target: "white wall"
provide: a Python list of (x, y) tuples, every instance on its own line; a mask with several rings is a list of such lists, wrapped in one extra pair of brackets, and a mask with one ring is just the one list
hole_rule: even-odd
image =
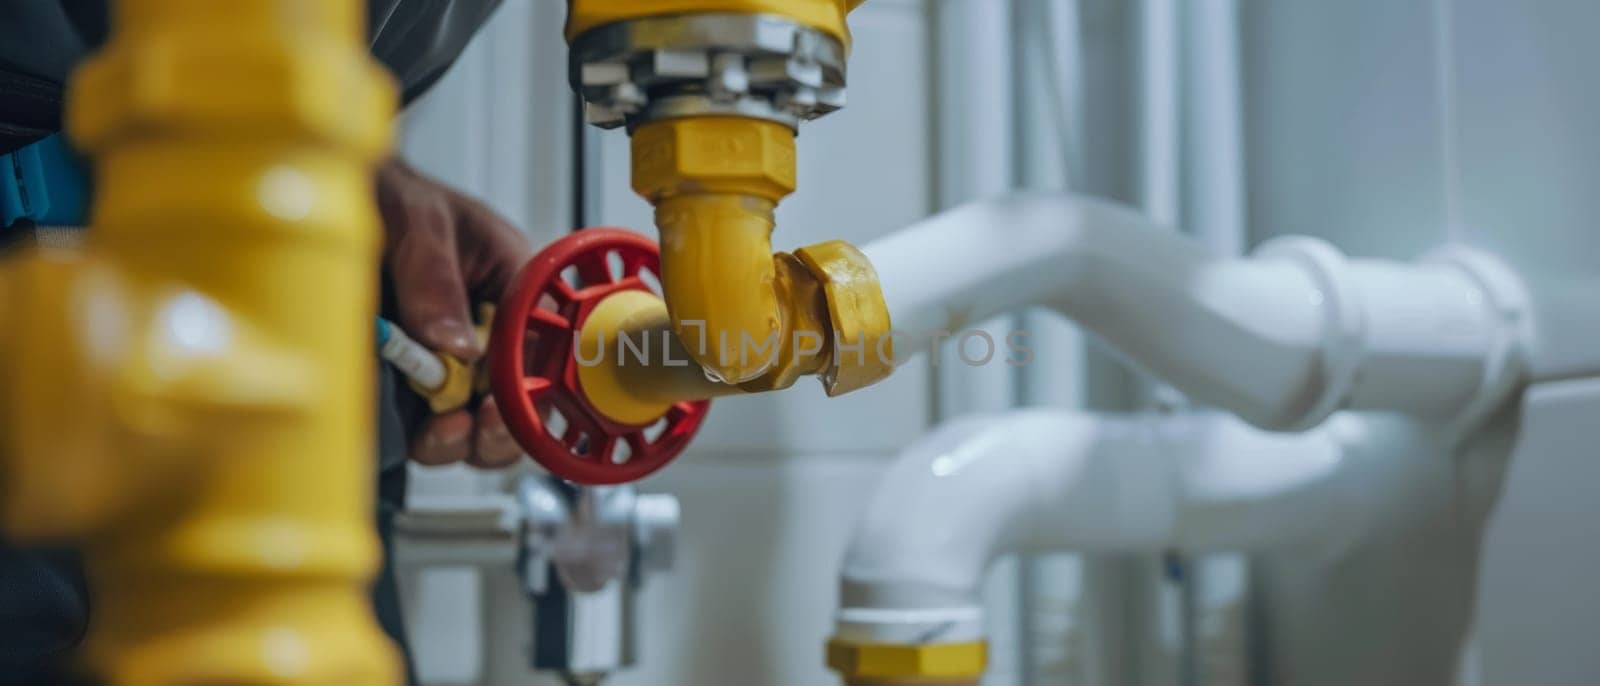
[[(1600, 92), (1594, 71), (1600, 55), (1594, 35), (1600, 24), (1600, 3), (1553, 0), (1507, 3), (1486, 0), (1457, 0), (1452, 3), (1456, 110), (1454, 114), (1460, 232), (1464, 239), (1491, 249), (1529, 273), (1600, 275), (1600, 192)], [(1530, 391), (1524, 414), (1524, 438), (1514, 456), (1496, 514), (1486, 530), (1478, 604), (1481, 683), (1550, 686), (1588, 681), (1600, 672), (1600, 656), (1592, 639), (1600, 620), (1600, 599), (1591, 570), (1600, 568), (1600, 551), (1593, 523), (1600, 520), (1600, 501), (1588, 487), (1599, 479), (1591, 433), (1600, 405), (1600, 385), (1590, 380), (1547, 385)], [(1600, 310), (1600, 292), (1590, 292), (1573, 306)], [(1596, 340), (1569, 341), (1572, 345), (1593, 347)]]

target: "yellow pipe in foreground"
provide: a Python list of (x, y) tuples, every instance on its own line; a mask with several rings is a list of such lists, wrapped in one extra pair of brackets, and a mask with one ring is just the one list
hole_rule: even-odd
[(82, 542), (95, 609), (87, 650), (96, 670), (114, 684), (393, 684), (399, 679), (394, 652), (373, 621), (366, 586), (380, 554), (372, 531), (372, 318), (375, 307), (377, 228), (370, 171), (389, 139), (395, 88), (365, 53), (363, 4), (354, 0), (119, 0), (110, 43), (75, 75), (69, 94), (68, 129), (96, 160), (96, 194), (92, 229), (82, 254), (64, 260), (38, 254), (7, 266), (4, 295), (11, 331), (5, 344), (3, 486), (1, 524), (18, 538), (72, 537)]

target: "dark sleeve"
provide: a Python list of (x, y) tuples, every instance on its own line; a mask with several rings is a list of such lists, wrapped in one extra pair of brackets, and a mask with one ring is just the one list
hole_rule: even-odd
[[(60, 130), (63, 85), (75, 64), (106, 39), (108, 25), (106, 0), (0, 0), (0, 155)], [(445, 73), (502, 0), (369, 0), (367, 13), (372, 54), (390, 70), (400, 84), (403, 104), (413, 101)]]
[(502, 0), (370, 0), (368, 7), (372, 54), (387, 67), (400, 83), (403, 103), (409, 103), (433, 85), (459, 57), (475, 34), (487, 21)]
[(60, 683), (60, 674), (87, 629), (89, 618), (89, 602), (86, 582), (77, 556), (63, 549), (23, 548), (0, 540), (0, 679), (7, 683)]
[(57, 131), (61, 125), (62, 85), (71, 69), (89, 50), (63, 4), (38, 0), (0, 0), (0, 155)]

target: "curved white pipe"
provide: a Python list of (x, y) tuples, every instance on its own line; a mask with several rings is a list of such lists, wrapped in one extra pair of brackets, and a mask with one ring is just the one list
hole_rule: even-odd
[[(1425, 434), (1403, 419), (1374, 423), (1359, 415), (1343, 415), (1312, 432), (1289, 434), (1260, 431), (1222, 413), (1113, 417), (1060, 410), (1034, 410), (954, 421), (907, 448), (884, 477), (858, 525), (843, 564), (838, 636), (847, 640), (928, 643), (980, 639), (978, 588), (985, 568), (997, 555), (1024, 550), (1072, 550), (1096, 552), (1253, 550), (1294, 545), (1331, 555), (1369, 526), (1371, 469), (1385, 469), (1412, 456), (1433, 460)], [(1383, 444), (1383, 456), (1364, 455), (1361, 446)], [(1379, 442), (1368, 435), (1383, 430)]]
[(1199, 401), (1228, 409), (1260, 427), (1303, 429), (1341, 408), (1397, 410), (1424, 417), (1447, 418), (1482, 404), (1479, 392), (1504, 391), (1492, 374), (1517, 372), (1506, 360), (1511, 332), (1502, 294), (1487, 292), (1486, 279), (1456, 261), (1410, 264), (1373, 260), (1344, 261), (1332, 247), (1307, 238), (1248, 260), (1212, 258), (1190, 241), (1121, 206), (1083, 197), (1055, 194), (1018, 194), (972, 203), (929, 218), (863, 248), (876, 267), (896, 330), (920, 342), (1026, 305), (1045, 304), (1068, 316), (1143, 367)]

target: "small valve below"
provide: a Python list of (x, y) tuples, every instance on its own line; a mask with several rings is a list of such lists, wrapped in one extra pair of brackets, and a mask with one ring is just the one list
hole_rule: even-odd
[(575, 339), (590, 314), (605, 298), (628, 291), (640, 291), (660, 297), (645, 279), (660, 272), (660, 251), (654, 241), (623, 229), (593, 228), (575, 232), (549, 245), (522, 268), (498, 309), (490, 337), (488, 359), (491, 388), (510, 433), (530, 456), (557, 477), (586, 485), (620, 484), (641, 479), (666, 465), (684, 450), (705, 419), (709, 400), (672, 402), (661, 416), (637, 424), (621, 423), (596, 410), (580, 386)]

